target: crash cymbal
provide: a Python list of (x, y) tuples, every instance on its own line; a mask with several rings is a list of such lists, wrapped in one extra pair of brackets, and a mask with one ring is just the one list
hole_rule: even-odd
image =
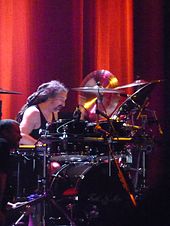
[[(84, 78), (82, 82), (80, 87), (74, 88), (76, 89), (73, 90), (80, 91), (78, 98), (79, 105), (81, 109), (82, 115), (82, 119), (86, 119), (93, 122), (97, 120), (96, 109), (96, 104), (98, 104), (98, 109), (108, 115), (110, 115), (114, 110), (117, 106), (121, 98), (121, 95), (117, 95), (123, 93), (122, 91), (120, 92), (116, 90), (113, 89), (118, 86), (118, 80), (115, 75), (113, 75), (110, 71), (102, 69), (103, 70), (97, 70), (90, 73)], [(100, 94), (102, 95), (97, 95)]]
[(97, 86), (92, 86), (94, 87), (80, 87), (72, 88), (72, 90), (84, 92), (88, 93), (92, 93), (97, 94), (95, 95), (102, 93), (100, 94), (106, 93), (121, 94), (126, 96), (126, 94), (122, 92), (109, 88), (105, 88)]
[(22, 94), (19, 92), (13, 91), (5, 90), (1, 88), (0, 89), (0, 94)]
[(90, 73), (84, 78), (81, 84), (81, 86), (86, 87), (84, 86), (88, 87), (92, 87), (98, 85), (100, 88), (100, 86), (104, 88), (113, 88), (117, 86), (118, 86), (118, 80), (115, 75), (114, 75), (110, 72), (108, 70), (104, 70), (104, 69), (102, 70), (97, 70)]
[(137, 80), (132, 83), (121, 86), (116, 87), (115, 90), (123, 89), (128, 88), (135, 87), (136, 86), (140, 86), (150, 83), (148, 81), (142, 80)]

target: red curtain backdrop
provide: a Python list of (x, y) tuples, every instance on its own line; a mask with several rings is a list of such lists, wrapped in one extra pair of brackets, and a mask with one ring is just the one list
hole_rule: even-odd
[[(7, 90), (13, 90), (21, 92), (27, 94), (30, 89), (30, 67), (31, 63), (30, 48), (30, 29), (29, 31), (30, 23), (30, 14), (28, 10), (28, 1), (18, 1), (2, 0), (0, 3), (0, 88)], [(4, 94), (0, 96), (2, 103), (2, 112), (3, 118), (10, 118), (14, 117), (18, 108), (24, 99), (23, 96), (14, 96), (10, 94)]]
[[(57, 79), (64, 83), (69, 88), (79, 86), (85, 76), (93, 70), (104, 69), (111, 71), (119, 80), (119, 84), (125, 84), (133, 81), (133, 0), (97, 0), (40, 0), (0, 0), (0, 88), (2, 89), (21, 92), (21, 95), (7, 94), (0, 94), (0, 100), (2, 100), (2, 118), (14, 118), (27, 98), (41, 83), (49, 81), (53, 79)], [(75, 108), (77, 101), (77, 93), (74, 91), (70, 91), (65, 111), (71, 111)]]

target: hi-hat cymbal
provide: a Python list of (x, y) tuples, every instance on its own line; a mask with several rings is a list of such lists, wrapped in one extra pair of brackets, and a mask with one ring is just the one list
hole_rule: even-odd
[(97, 86), (92, 86), (94, 87), (80, 87), (72, 88), (72, 90), (79, 91), (83, 92), (97, 94), (95, 95), (102, 93), (100, 94), (105, 93), (110, 93), (117, 94), (121, 94), (126, 96), (126, 94), (122, 92), (109, 88), (105, 88)]
[(117, 90), (127, 88), (131, 88), (132, 87), (145, 85), (149, 83), (148, 81), (142, 80), (137, 80), (132, 83), (120, 86), (116, 87), (115, 90)]
[(19, 92), (7, 90), (3, 90), (5, 89), (0, 88), (0, 94), (22, 94)]

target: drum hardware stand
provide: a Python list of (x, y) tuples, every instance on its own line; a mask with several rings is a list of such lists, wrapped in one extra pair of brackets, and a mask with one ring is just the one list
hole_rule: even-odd
[[(147, 141), (146, 126), (148, 119), (147, 120), (147, 115), (140, 115), (140, 116), (142, 119), (142, 127), (143, 131), (142, 140), (143, 138), (142, 144), (140, 144), (138, 157), (137, 158), (137, 167), (136, 171), (135, 180), (134, 186), (138, 196), (142, 195), (142, 194), (148, 187), (146, 182), (147, 170), (146, 164), (147, 146)], [(142, 176), (142, 180), (139, 188), (137, 188), (138, 186), (139, 174), (143, 175)], [(142, 161), (141, 165), (141, 169), (140, 166), (140, 161)]]
[[(112, 172), (111, 168), (111, 164), (112, 158), (115, 164), (116, 169), (117, 169), (116, 171), (120, 181), (124, 189), (125, 189), (129, 196), (134, 206), (136, 207), (136, 201), (133, 195), (130, 190), (125, 178), (123, 174), (121, 169), (120, 168), (119, 164), (115, 156), (113, 147), (112, 143), (113, 144), (112, 134), (108, 132), (100, 127), (99, 122), (96, 126), (96, 129), (102, 131), (105, 135), (108, 146), (109, 151), (108, 154), (108, 162), (109, 166), (108, 164), (109, 170), (109, 176), (111, 176), (111, 172)], [(107, 116), (108, 122), (109, 120), (109, 125), (111, 124), (109, 119), (108, 118)], [(97, 111), (97, 114), (101, 113), (99, 112), (101, 111)], [(112, 127), (110, 128), (114, 127), (111, 125)]]
[[(119, 165), (118, 161), (115, 156), (113, 148), (111, 144), (112, 144), (112, 137), (111, 135), (107, 141), (110, 155), (109, 153), (109, 156), (111, 156), (113, 160), (117, 170), (116, 171), (120, 181), (124, 189), (125, 189), (129, 196), (131, 200), (133, 205), (136, 207), (137, 203), (136, 205), (136, 201), (133, 195), (130, 190), (127, 182), (125, 178)], [(110, 160), (110, 164), (109, 166), (110, 170), (109, 171), (111, 170), (111, 162)]]
[[(95, 128), (95, 129), (100, 131), (104, 134), (108, 144), (111, 145), (109, 144), (113, 143), (111, 133), (112, 132), (115, 132), (113, 133), (117, 135), (116, 136), (118, 139), (117, 133), (115, 129), (110, 120), (109, 116), (103, 112), (101, 112), (98, 108), (98, 99), (96, 99), (96, 110), (97, 120), (97, 124)], [(111, 132), (109, 132), (105, 131), (107, 130), (102, 129), (100, 125), (99, 124), (99, 115), (101, 115), (105, 118), (106, 118), (111, 129)], [(111, 174), (111, 164), (112, 156), (110, 151), (109, 149), (108, 156), (109, 171), (108, 173), (110, 178)]]
[[(106, 139), (108, 146), (109, 151), (108, 154), (108, 158), (109, 176), (111, 176), (111, 164), (112, 158), (115, 164), (115, 168), (116, 166), (117, 171), (116, 171), (120, 181), (124, 189), (125, 189), (129, 196), (131, 200), (133, 205), (136, 207), (136, 201), (133, 195), (130, 190), (125, 178), (123, 174), (121, 169), (120, 168), (119, 164), (115, 156), (113, 148), (111, 144), (113, 143), (112, 134), (101, 128), (101, 126), (99, 124), (99, 114), (103, 115), (108, 121), (109, 124), (112, 132), (114, 131), (116, 135), (117, 135), (116, 131), (111, 122), (110, 121), (109, 117), (104, 113), (99, 111), (98, 106), (98, 97), (96, 100), (96, 110), (97, 120), (97, 124), (95, 129), (98, 130), (99, 130), (105, 134)], [(99, 92), (99, 96), (100, 98), (100, 94)], [(118, 139), (118, 136), (117, 137)]]
[[(109, 134), (107, 131), (103, 130), (99, 124), (99, 116), (100, 114), (109, 120), (107, 115), (99, 110), (98, 105), (98, 97), (96, 100), (96, 111), (97, 123), (95, 129), (100, 131), (107, 137)], [(108, 174), (109, 172), (109, 176), (111, 176), (111, 157), (110, 152), (109, 150), (108, 157), (109, 170)], [(98, 90), (98, 95), (101, 100), (101, 95)], [(99, 84), (98, 86), (100, 87)]]
[(147, 145), (145, 143), (147, 138), (146, 137), (146, 127), (148, 120), (148, 119), (147, 115), (141, 115), (142, 121), (142, 126), (144, 133), (143, 135), (144, 139), (144, 144), (141, 148), (142, 156), (142, 186), (141, 184), (142, 191), (144, 188), (144, 191), (147, 187), (146, 182), (146, 153)]
[(135, 170), (135, 175), (134, 182), (133, 181), (135, 192), (138, 194), (136, 195), (140, 195), (138, 193), (138, 186), (139, 174), (141, 174), (142, 170), (142, 168), (140, 168), (141, 152), (141, 149), (139, 149), (139, 153), (137, 159), (137, 164), (135, 169), (133, 167), (134, 172)]
[[(41, 189), (40, 188), (40, 193), (41, 191), (43, 196), (47, 197), (47, 161), (49, 149), (48, 145), (46, 145), (44, 149), (43, 147), (43, 173), (42, 178), (38, 182), (42, 184), (42, 192)], [(46, 210), (46, 199), (43, 199), (42, 202), (42, 209), (40, 211), (40, 216), (41, 226), (45, 226), (45, 222)]]
[[(20, 155), (19, 158), (17, 161), (17, 187), (16, 194), (16, 198), (20, 197), (20, 170), (21, 166), (20, 159)], [(19, 155), (18, 152), (17, 155)]]

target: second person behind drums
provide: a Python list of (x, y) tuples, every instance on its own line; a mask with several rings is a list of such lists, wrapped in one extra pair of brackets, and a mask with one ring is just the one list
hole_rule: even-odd
[(41, 135), (40, 134), (40, 129), (46, 129), (46, 124), (49, 123), (53, 122), (58, 119), (58, 112), (65, 106), (65, 102), (67, 98), (68, 89), (63, 84), (56, 80), (52, 80), (52, 81), (45, 83), (41, 84), (37, 89), (37, 91), (32, 94), (27, 98), (27, 102), (26, 103), (21, 109), (17, 116), (17, 120), (20, 124), (20, 128), (22, 137), (19, 144), (32, 145), (36, 144)]

